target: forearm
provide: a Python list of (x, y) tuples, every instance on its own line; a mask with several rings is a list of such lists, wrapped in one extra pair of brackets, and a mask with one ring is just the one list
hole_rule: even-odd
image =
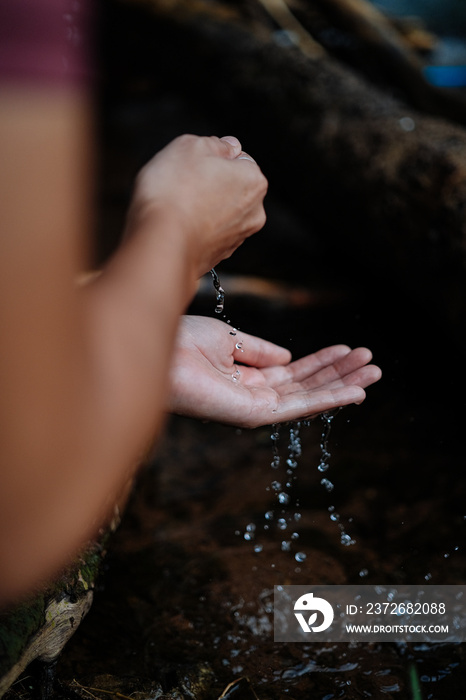
[(102, 436), (102, 429), (106, 430), (117, 455), (126, 452), (129, 458), (144, 451), (159, 427), (167, 405), (168, 373), (179, 320), (194, 294), (197, 282), (185, 253), (177, 244), (176, 226), (164, 221), (163, 226), (153, 220), (146, 230), (143, 225), (122, 247), (99, 276), (82, 290), (87, 342), (87, 364), (85, 372), (91, 372), (88, 382), (93, 388), (92, 402), (99, 421), (99, 440), (108, 446), (108, 441)]
[[(73, 281), (87, 260), (82, 234), (89, 225), (84, 183), (89, 171), (82, 134), (86, 109), (80, 100), (58, 98), (51, 112), (59, 115), (58, 122), (50, 121), (51, 99), (33, 99), (33, 111), (25, 109), (24, 103), (2, 105), (0, 124), (4, 145), (4, 167), (0, 169), (1, 191), (23, 192), (24, 201), (3, 200), (0, 215), (2, 234), (0, 262), (0, 321), (3, 335), (0, 350), (0, 553), (0, 601), (24, 591), (41, 578), (55, 572), (102, 523), (137, 466), (138, 459), (161, 428), (166, 402), (168, 363), (178, 320), (195, 288), (193, 270), (177, 243), (177, 234), (165, 220), (163, 233), (141, 225), (98, 279), (81, 289)], [(32, 130), (39, 119), (40, 146)]]
[[(128, 260), (119, 261), (98, 279), (79, 292), (68, 310), (73, 323), (72, 333), (64, 334), (57, 329), (43, 353), (24, 359), (32, 382), (24, 398), (29, 407), (17, 404), (7, 423), (8, 439), (2, 440), (1, 455), (2, 465), (0, 558), (2, 573), (1, 589), (21, 590), (42, 575), (47, 576), (68, 558), (101, 525), (116, 503), (121, 491), (134, 473), (144, 453), (160, 432), (165, 412), (169, 361), (178, 319), (189, 299), (185, 289), (183, 264), (176, 258), (170, 259), (162, 249), (152, 265), (152, 303), (148, 302), (148, 280), (138, 274), (139, 251), (132, 256), (127, 247)], [(16, 371), (23, 371), (21, 358), (16, 357)], [(30, 347), (36, 342), (31, 338)]]

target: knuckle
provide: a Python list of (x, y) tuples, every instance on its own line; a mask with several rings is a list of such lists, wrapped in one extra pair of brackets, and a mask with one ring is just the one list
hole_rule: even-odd
[(251, 235), (262, 229), (266, 222), (266, 214), (264, 208), (260, 207), (258, 211), (255, 212), (254, 216), (250, 219), (249, 235)]
[(173, 143), (177, 145), (181, 149), (185, 149), (190, 148), (194, 145), (199, 138), (192, 134), (187, 133), (179, 136), (174, 139)]
[(186, 133), (177, 137), (175, 140), (181, 143), (189, 143), (198, 138), (193, 135), (194, 134)]
[(256, 191), (259, 196), (265, 196), (268, 189), (268, 181), (261, 171), (258, 166), (255, 168), (253, 173), (251, 173)]
[(266, 214), (264, 209), (262, 207), (262, 210), (259, 215), (258, 218), (258, 229), (260, 229), (265, 225), (266, 221)]

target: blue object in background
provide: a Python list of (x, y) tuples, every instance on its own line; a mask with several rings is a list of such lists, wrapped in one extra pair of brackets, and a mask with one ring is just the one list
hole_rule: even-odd
[(466, 87), (466, 65), (451, 65), (453, 66), (441, 65), (437, 66), (431, 65), (426, 67), (422, 70), (427, 81), (433, 85), (441, 87)]

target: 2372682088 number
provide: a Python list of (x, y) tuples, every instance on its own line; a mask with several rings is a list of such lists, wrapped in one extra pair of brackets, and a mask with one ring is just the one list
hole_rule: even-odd
[(446, 603), (426, 602), (367, 602), (365, 613), (369, 615), (384, 615), (391, 614), (400, 616), (403, 615), (434, 615), (438, 614), (442, 615), (446, 613)]

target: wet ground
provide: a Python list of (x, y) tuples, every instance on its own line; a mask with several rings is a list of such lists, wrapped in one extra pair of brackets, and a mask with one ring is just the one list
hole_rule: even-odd
[[(373, 300), (329, 302), (300, 306), (231, 297), (228, 312), (236, 325), (283, 342), (287, 333), (296, 355), (331, 341), (338, 328), (341, 341), (359, 331), (363, 342), (370, 341), (385, 372), (383, 382), (370, 390), (366, 405), (344, 409), (334, 418), (329, 444), (331, 455), (328, 477), (335, 485), (331, 494), (321, 487), (319, 474), (321, 421), (301, 430), (303, 448), (289, 510), (298, 497), (302, 516), (296, 527), (300, 542), (289, 552), (280, 551), (284, 533), (274, 528), (264, 531), (265, 513), (277, 505), (270, 484), (278, 472), (271, 468), (272, 444), (270, 427), (248, 431), (172, 417), (162, 444), (139, 477), (131, 503), (109, 553), (105, 575), (93, 609), (62, 656), (58, 671), (60, 693), (107, 698), (110, 691), (137, 698), (216, 698), (234, 680), (248, 677), (226, 697), (271, 699), (392, 698), (460, 698), (466, 682), (463, 645), (393, 644), (286, 644), (273, 642), (273, 586), (279, 584), (405, 583), (423, 585), (464, 583), (466, 510), (461, 434), (461, 398), (451, 395), (447, 367), (454, 357), (437, 359), (437, 347), (429, 348), (418, 332), (424, 325), (420, 315), (395, 338), (390, 323), (407, 321), (395, 299), (374, 313)], [(332, 505), (355, 544), (342, 546), (338, 524), (330, 519)], [(212, 314), (214, 291), (191, 309)], [(286, 455), (289, 429), (281, 428), (279, 450)], [(243, 539), (251, 522), (256, 526), (254, 541)], [(299, 550), (308, 555), (299, 564), (293, 556)], [(423, 384), (424, 371), (430, 367), (427, 384)]]

